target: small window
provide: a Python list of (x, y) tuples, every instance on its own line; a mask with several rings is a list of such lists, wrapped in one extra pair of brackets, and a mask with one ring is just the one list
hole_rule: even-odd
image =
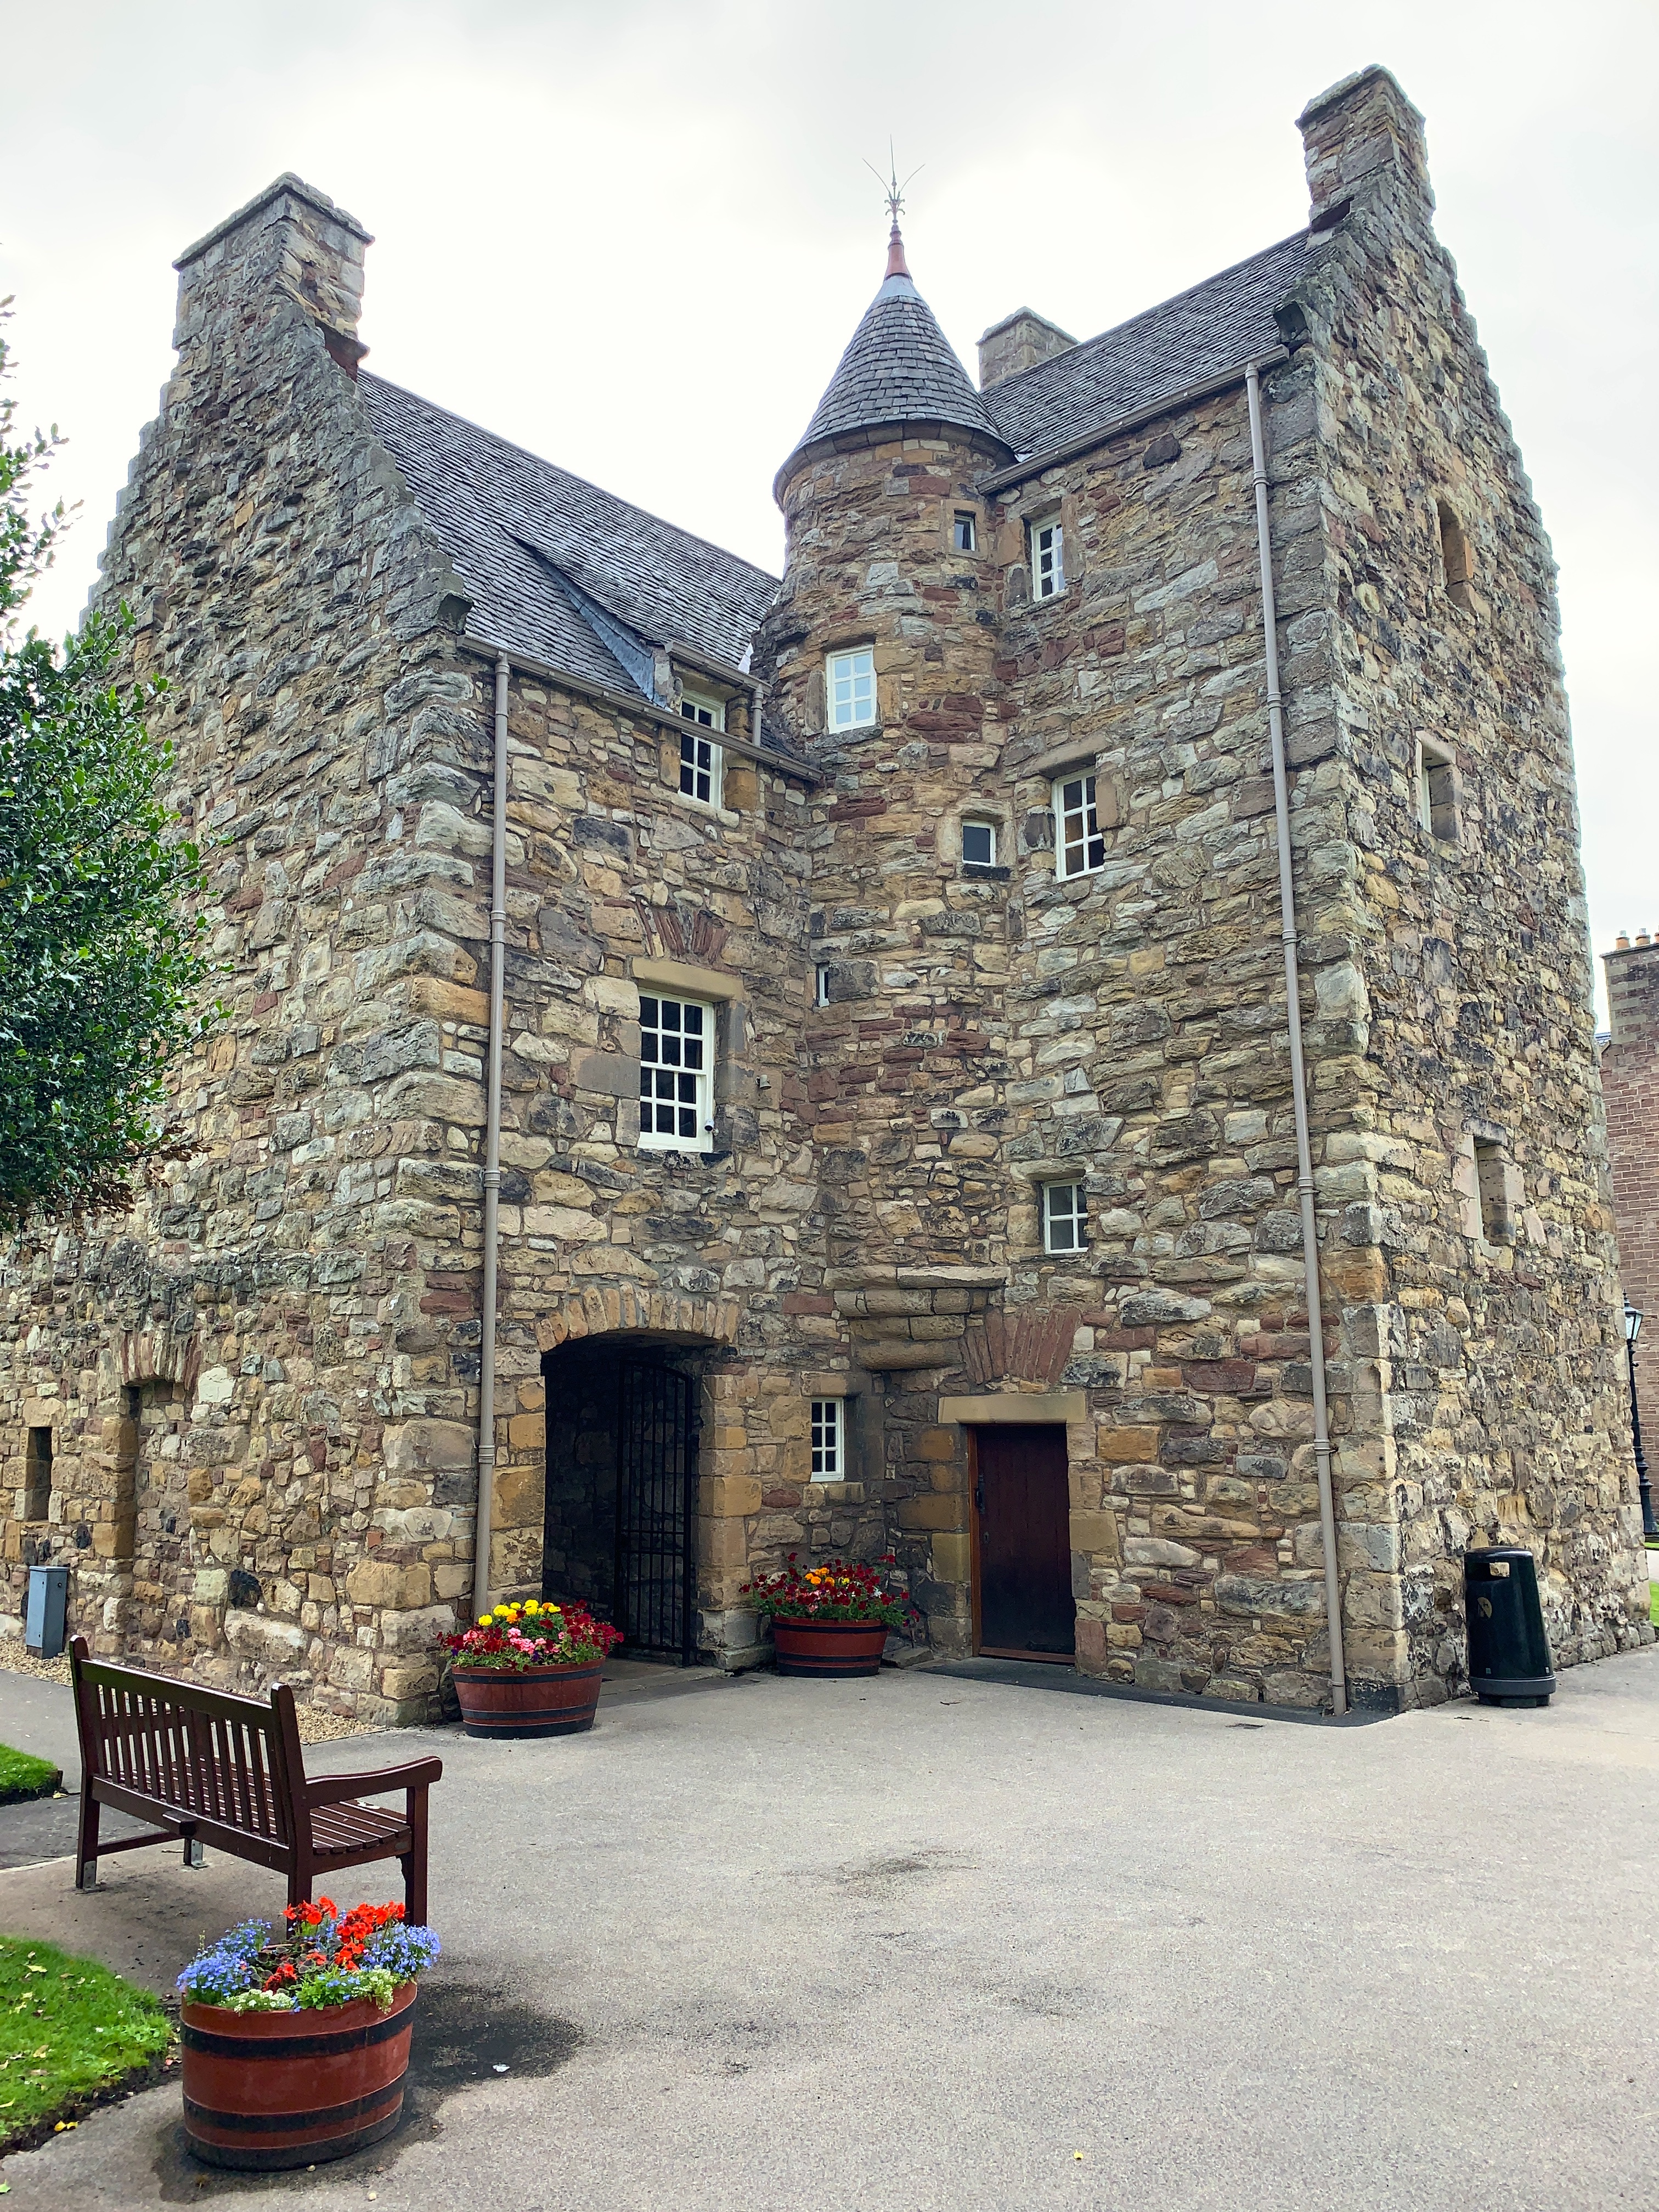
[(976, 538), (975, 518), (971, 512), (958, 512), (954, 516), (953, 536), (954, 550), (961, 553), (972, 554), (976, 551)]
[(52, 1431), (50, 1426), (30, 1427), (27, 1433), (24, 1496), (21, 1519), (30, 1522), (44, 1521), (48, 1517), (52, 1482)]
[(1468, 541), (1462, 525), (1450, 506), (1443, 501), (1437, 502), (1444, 583), (1447, 594), (1455, 605), (1468, 611), (1472, 606), (1471, 566)]
[(837, 1399), (811, 1401), (811, 1478), (814, 1481), (837, 1482), (844, 1480), (844, 1462), (842, 1443), (842, 1401)]
[(679, 712), (684, 720), (696, 726), (681, 732), (679, 791), (702, 804), (719, 805), (720, 794), (721, 749), (710, 738), (701, 734), (702, 731), (724, 729), (724, 707), (720, 702), (684, 692)]
[(1033, 526), (1030, 534), (1032, 587), (1034, 598), (1042, 601), (1058, 595), (1063, 591), (1065, 580), (1061, 526), (1058, 520)]
[(1057, 872), (1063, 878), (1093, 872), (1104, 866), (1107, 844), (1097, 818), (1096, 777), (1091, 774), (1058, 781), (1053, 787), (1055, 818)]
[(1080, 1182), (1050, 1183), (1043, 1186), (1044, 1249), (1051, 1254), (1064, 1254), (1082, 1251), (1087, 1243), (1085, 1187)]
[(965, 866), (988, 867), (995, 866), (997, 859), (997, 830), (995, 823), (983, 819), (965, 819), (962, 825), (962, 859)]
[(828, 655), (829, 721), (831, 731), (872, 726), (877, 720), (872, 648), (866, 647)]
[(1514, 1229), (1510, 1204), (1506, 1160), (1503, 1146), (1496, 1141), (1475, 1139), (1474, 1146), (1481, 1234), (1488, 1245), (1509, 1244), (1514, 1241)]
[(640, 1145), (647, 1149), (707, 1150), (712, 1129), (709, 1079), (714, 1026), (712, 1008), (704, 1004), (657, 996), (641, 995)]
[(830, 1002), (830, 967), (821, 964), (815, 969), (815, 989), (814, 1004), (819, 1007), (826, 1006)]
[(1415, 741), (1415, 795), (1417, 813), (1423, 828), (1441, 842), (1457, 843), (1459, 836), (1455, 764), (1450, 751), (1435, 741), (1419, 735)]

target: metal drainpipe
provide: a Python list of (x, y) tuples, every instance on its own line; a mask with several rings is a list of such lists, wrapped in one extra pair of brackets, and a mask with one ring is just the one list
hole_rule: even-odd
[(1277, 616), (1271, 556), (1268, 495), (1257, 366), (1252, 362), (1246, 374), (1262, 605), (1268, 714), (1276, 823), (1289, 1040), (1315, 1418), (1314, 1443), (1324, 1555), (1330, 1674), (1334, 1714), (1346, 1712), (1347, 1698), (1327, 1395), (1318, 1249), (1297, 972), (1297, 939), (1277, 635)]
[(495, 1381), (499, 1226), (501, 1060), (504, 1020), (505, 860), (507, 783), (507, 731), (510, 665), (503, 654), (495, 665), (492, 872), (487, 1128), (483, 1185), (483, 1298), (477, 1492), (472, 1613), (474, 1620), (490, 1609), (489, 1560), (493, 1531), (493, 1485), (495, 1465)]

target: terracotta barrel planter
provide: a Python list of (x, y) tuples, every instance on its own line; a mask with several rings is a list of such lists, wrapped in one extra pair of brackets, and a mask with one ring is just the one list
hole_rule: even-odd
[(477, 1737), (518, 1737), (566, 1735), (592, 1727), (600, 1692), (603, 1662), (597, 1660), (514, 1671), (454, 1666), (452, 1672), (466, 1734)]
[(883, 1622), (809, 1621), (774, 1618), (773, 1627), (779, 1674), (846, 1678), (877, 1674), (890, 1630)]
[(182, 2008), (182, 2077), (186, 2144), (196, 2159), (215, 2166), (252, 2172), (295, 2168), (341, 2157), (386, 2137), (401, 2117), (417, 1985), (411, 1980), (397, 1990), (391, 2010), (382, 2013), (369, 1997), (327, 2009), (237, 2014), (218, 2007), (186, 2002)]

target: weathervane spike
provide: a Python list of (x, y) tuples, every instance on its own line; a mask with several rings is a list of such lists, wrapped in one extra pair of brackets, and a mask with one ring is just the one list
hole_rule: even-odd
[(904, 195), (909, 184), (926, 165), (922, 163), (901, 183), (897, 177), (893, 141), (890, 138), (890, 158), (888, 175), (884, 178), (881, 172), (866, 160), (865, 164), (882, 185), (884, 201), (889, 211), (893, 232), (896, 234), (899, 226), (899, 218), (905, 204)]

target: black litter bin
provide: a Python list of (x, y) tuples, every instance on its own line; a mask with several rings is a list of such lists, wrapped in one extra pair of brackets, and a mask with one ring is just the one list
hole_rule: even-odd
[(1466, 1553), (1464, 1577), (1469, 1684), (1481, 1702), (1505, 1706), (1546, 1706), (1556, 1687), (1538, 1591), (1534, 1559), (1529, 1551), (1516, 1547), (1494, 1547)]

